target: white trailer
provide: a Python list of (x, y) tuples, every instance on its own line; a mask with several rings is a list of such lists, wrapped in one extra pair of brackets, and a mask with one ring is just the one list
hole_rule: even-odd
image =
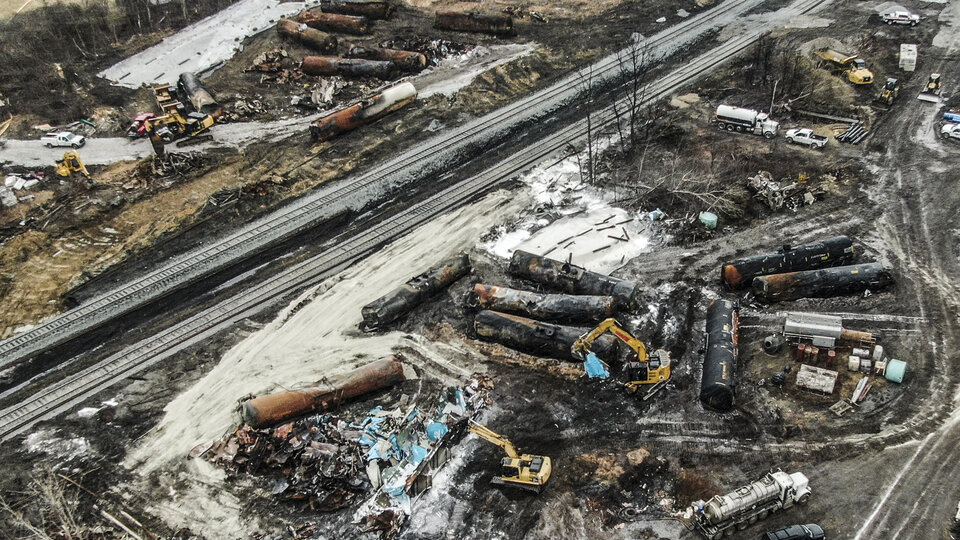
[(749, 109), (726, 105), (718, 105), (715, 115), (715, 119), (719, 129), (728, 131), (745, 132), (761, 135), (767, 138), (773, 138), (777, 135), (779, 128), (779, 123), (773, 120), (765, 113)]

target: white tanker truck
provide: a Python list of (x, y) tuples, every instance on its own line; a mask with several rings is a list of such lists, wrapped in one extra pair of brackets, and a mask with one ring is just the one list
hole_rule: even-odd
[(778, 469), (767, 474), (761, 479), (746, 486), (741, 487), (725, 495), (717, 495), (706, 501), (700, 500), (693, 503), (692, 508), (696, 528), (711, 540), (715, 540), (726, 534), (732, 534), (735, 530), (742, 530), (759, 520), (766, 518), (770, 513), (789, 508), (796, 503), (804, 503), (811, 496), (807, 477), (800, 472), (788, 474)]
[(718, 128), (722, 130), (752, 133), (756, 135), (762, 135), (767, 138), (772, 138), (777, 135), (779, 128), (779, 123), (773, 120), (765, 113), (749, 109), (726, 105), (719, 105), (716, 110), (715, 118)]

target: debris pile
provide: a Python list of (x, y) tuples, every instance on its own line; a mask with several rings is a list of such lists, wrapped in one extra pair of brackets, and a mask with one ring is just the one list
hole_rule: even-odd
[(417, 52), (425, 56), (429, 65), (434, 66), (438, 65), (441, 60), (449, 56), (460, 55), (472, 49), (472, 45), (440, 39), (413, 38), (409, 39), (386, 40), (378, 45), (383, 48)]
[(150, 159), (142, 160), (130, 176), (145, 182), (157, 179), (161, 179), (184, 175), (192, 171), (203, 167), (207, 160), (202, 152), (173, 153), (169, 152), (161, 156), (155, 155)]
[(267, 108), (261, 100), (256, 98), (243, 98), (238, 96), (235, 102), (227, 108), (218, 121), (221, 123), (225, 123), (244, 120), (256, 115), (266, 112)]
[(41, 184), (45, 177), (45, 173), (41, 171), (27, 173), (19, 174), (11, 173), (6, 176), (2, 185), (0, 185), (0, 206), (5, 207), (12, 207), (18, 204), (22, 200), (28, 200), (33, 195), (19, 195), (16, 193), (31, 190)]
[(778, 210), (785, 208), (795, 211), (802, 206), (814, 204), (818, 197), (822, 197), (824, 190), (807, 186), (802, 184), (807, 179), (801, 175), (796, 181), (785, 179), (779, 182), (774, 180), (771, 173), (767, 171), (759, 171), (757, 175), (748, 179), (748, 187), (754, 193), (754, 197), (762, 202), (772, 210)]
[(224, 438), (209, 445), (200, 445), (191, 452), (190, 457), (202, 457), (235, 474), (249, 474), (262, 478), (265, 489), (281, 500), (307, 502), (312, 510), (331, 511), (350, 506), (367, 494), (372, 495), (357, 511), (354, 522), (369, 530), (377, 530), (387, 534), (398, 531), (411, 511), (411, 499), (431, 486), (434, 472), (450, 458), (450, 447), (458, 442), (469, 418), (488, 404), (492, 381), (487, 375), (474, 374), (463, 387), (446, 387), (435, 400), (407, 403), (407, 395), (400, 398), (399, 405), (392, 410), (377, 405), (362, 419), (354, 422), (334, 414), (317, 414), (276, 426), (257, 429), (248, 424), (243, 424)]
[(275, 83), (286, 84), (296, 82), (303, 78), (304, 75), (297, 64), (291, 59), (285, 49), (280, 48), (263, 52), (254, 60), (253, 64), (244, 70), (246, 72), (261, 72), (259, 83)]

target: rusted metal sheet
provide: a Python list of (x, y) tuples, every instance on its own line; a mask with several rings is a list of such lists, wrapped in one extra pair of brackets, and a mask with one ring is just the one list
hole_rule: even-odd
[(413, 102), (416, 98), (417, 92), (415, 87), (409, 82), (404, 82), (386, 89), (378, 94), (340, 110), (331, 113), (315, 121), (310, 128), (312, 135), (320, 141), (326, 141), (376, 120)]
[(383, 20), (388, 18), (393, 11), (393, 7), (390, 3), (382, 1), (322, 0), (320, 6), (322, 11), (328, 13), (335, 13), (348, 15), (363, 16), (373, 20)]
[(387, 61), (382, 61), (342, 58), (330, 56), (308, 56), (303, 59), (302, 70), (305, 74), (317, 76), (322, 75), (341, 75), (349, 77), (374, 77), (386, 80), (394, 78), (398, 75), (398, 68), (394, 63)]
[(500, 36), (515, 36), (512, 17), (504, 15), (489, 15), (473, 12), (469, 13), (449, 12), (436, 12), (434, 27), (438, 29), (445, 30), (488, 33)]
[(754, 277), (787, 272), (808, 270), (852, 264), (856, 260), (857, 254), (852, 240), (844, 235), (820, 241), (792, 247), (787, 244), (774, 253), (767, 253), (736, 259), (721, 266), (721, 279), (730, 290), (750, 286)]
[(417, 72), (425, 68), (426, 64), (426, 57), (422, 54), (416, 52), (376, 47), (367, 47), (352, 45), (345, 56), (353, 58), (360, 58), (370, 60), (388, 61), (394, 63), (399, 69), (409, 72)]
[(337, 41), (335, 37), (331, 35), (309, 27), (303, 24), (287, 19), (280, 19), (277, 24), (278, 33), (301, 43), (307, 46), (323, 52), (335, 51), (337, 47)]
[(470, 272), (471, 268), (469, 257), (466, 253), (460, 253), (444, 261), (441, 265), (413, 278), (401, 287), (365, 306), (361, 310), (362, 318), (361, 329), (365, 331), (372, 331), (381, 328), (406, 314), (434, 294), (440, 291)]
[(544, 294), (484, 284), (476, 284), (466, 297), (468, 305), (501, 312), (517, 314), (534, 318), (543, 321), (592, 322), (612, 317), (619, 311), (626, 307), (623, 303), (612, 296)]
[(797, 373), (796, 383), (798, 387), (803, 388), (827, 395), (829, 395), (833, 393), (838, 375), (837, 371), (830, 370), (806, 364), (802, 364)]
[(727, 412), (733, 408), (735, 399), (736, 376), (735, 378), (738, 342), (738, 312), (735, 304), (727, 300), (714, 300), (708, 305), (706, 318), (705, 351), (700, 394), (700, 399), (705, 406), (720, 412)]
[(509, 265), (509, 272), (514, 275), (535, 281), (571, 294), (614, 296), (629, 307), (635, 307), (638, 301), (639, 287), (635, 282), (625, 280), (589, 271), (579, 266), (551, 259), (516, 249)]
[(268, 427), (299, 416), (336, 407), (343, 402), (370, 392), (386, 388), (405, 380), (402, 361), (394, 356), (389, 356), (368, 364), (346, 374), (331, 377), (306, 388), (295, 390), (287, 390), (254, 398), (244, 402), (241, 407), (241, 414), (244, 421), (255, 428)]
[(305, 11), (298, 14), (296, 21), (318, 30), (333, 32), (338, 32), (354, 34), (366, 34), (370, 32), (370, 25), (369, 20), (365, 17), (331, 13), (324, 13), (316, 11)]
[(194, 73), (182, 73), (179, 78), (178, 85), (180, 91), (189, 101), (196, 111), (218, 118), (222, 114), (223, 109), (213, 96), (202, 84), (199, 78)]
[[(477, 335), (484, 340), (494, 341), (523, 352), (535, 355), (579, 362), (583, 361), (570, 350), (576, 340), (591, 329), (552, 324), (514, 315), (487, 310), (483, 310), (476, 315), (474, 325)], [(609, 336), (603, 336), (592, 343), (591, 351), (601, 359), (609, 361), (615, 359), (617, 348), (616, 338)]]
[(752, 289), (757, 298), (770, 302), (790, 300), (807, 297), (827, 297), (860, 292), (868, 289), (874, 291), (894, 283), (890, 272), (879, 263), (863, 264), (763, 276), (753, 278)]

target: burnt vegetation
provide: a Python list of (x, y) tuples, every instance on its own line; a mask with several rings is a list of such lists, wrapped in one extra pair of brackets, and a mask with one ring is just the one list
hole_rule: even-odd
[(232, 4), (236, 0), (180, 0), (157, 6), (149, 0), (117, 0), (115, 8), (105, 0), (84, 0), (73, 4), (58, 2), (18, 14), (0, 23), (0, 61), (4, 67), (4, 76), (0, 82), (0, 92), (10, 101), (9, 112), (14, 115), (32, 114), (55, 124), (79, 119), (97, 106), (123, 106), (131, 92), (110, 87), (106, 81), (96, 78), (96, 73), (112, 62), (153, 43), (165, 34), (216, 12)]

